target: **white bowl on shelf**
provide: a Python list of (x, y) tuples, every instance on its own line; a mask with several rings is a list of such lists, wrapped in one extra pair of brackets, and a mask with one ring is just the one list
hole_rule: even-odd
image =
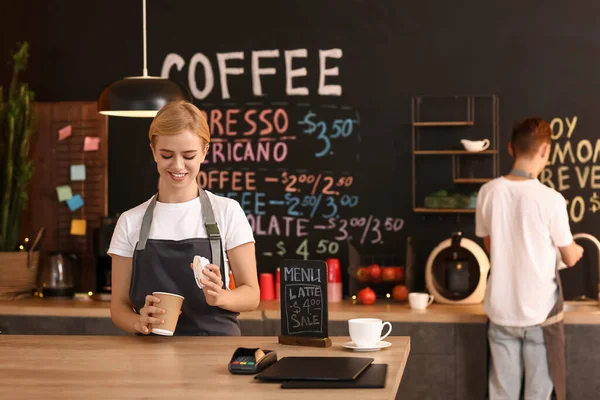
[(466, 150), (472, 152), (479, 152), (485, 150), (489, 147), (490, 143), (491, 142), (487, 139), (475, 141), (464, 139), (462, 139), (461, 142)]

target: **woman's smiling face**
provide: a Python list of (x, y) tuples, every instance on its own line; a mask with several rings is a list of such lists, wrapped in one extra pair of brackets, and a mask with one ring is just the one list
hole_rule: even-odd
[(152, 148), (154, 159), (157, 165), (157, 169), (162, 180), (169, 185), (180, 188), (196, 182), (196, 179), (200, 169), (201, 164), (205, 159), (208, 147), (199, 136), (189, 131), (185, 131), (175, 135), (157, 135)]

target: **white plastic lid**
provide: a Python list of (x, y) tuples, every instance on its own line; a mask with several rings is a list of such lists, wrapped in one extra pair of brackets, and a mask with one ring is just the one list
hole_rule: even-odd
[(165, 329), (153, 328), (152, 331), (152, 333), (159, 335), (168, 336), (173, 336), (173, 332)]
[(177, 297), (184, 299), (184, 297), (183, 296), (172, 293), (164, 292), (154, 292), (152, 293), (153, 295), (158, 294), (162, 294), (169, 295)]

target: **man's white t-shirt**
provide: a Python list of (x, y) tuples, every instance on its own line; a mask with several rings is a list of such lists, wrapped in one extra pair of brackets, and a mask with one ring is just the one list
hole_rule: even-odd
[[(202, 215), (201, 204), (198, 197), (182, 203), (162, 203), (157, 200), (148, 239), (179, 240), (194, 238), (208, 238)], [(244, 212), (240, 205), (237, 201), (225, 197), (217, 196), (210, 192), (206, 191), (212, 206), (215, 219), (220, 231), (223, 247), (225, 251), (229, 250), (245, 243), (254, 242), (253, 232)], [(125, 257), (133, 257), (135, 247), (139, 239), (140, 231), (144, 214), (150, 203), (151, 199), (123, 213), (118, 219), (107, 254), (114, 254)], [(225, 255), (225, 272), (229, 271), (228, 261)], [(224, 280), (228, 287), (228, 275)]]
[(569, 245), (573, 239), (570, 229), (565, 200), (560, 193), (542, 184), (536, 179), (514, 181), (501, 177), (484, 184), (478, 194), (476, 214), (476, 235), (480, 237), (491, 237), (491, 268), (484, 303), (484, 309), (490, 320), (497, 325), (521, 327), (537, 325), (544, 321), (555, 304), (557, 299), (556, 265), (557, 259), (557, 248)]

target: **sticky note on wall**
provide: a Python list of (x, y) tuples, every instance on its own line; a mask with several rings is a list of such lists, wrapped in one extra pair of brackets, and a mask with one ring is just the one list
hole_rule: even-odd
[(99, 150), (100, 138), (96, 137), (92, 137), (86, 136), (84, 142), (84, 151), (95, 151)]
[(58, 197), (58, 199), (60, 202), (68, 200), (72, 198), (72, 192), (71, 187), (67, 185), (62, 185), (64, 186), (57, 186), (56, 189)]
[(86, 235), (86, 220), (77, 219), (73, 219), (71, 222), (71, 227), (70, 234), (73, 235)]
[(70, 170), (71, 181), (84, 181), (86, 178), (86, 170), (85, 165), (81, 164), (83, 165), (71, 165)]
[(71, 125), (67, 125), (59, 130), (58, 133), (58, 140), (61, 141), (65, 139), (70, 136), (71, 136), (72, 132), (72, 127)]
[(76, 195), (67, 200), (66, 202), (68, 206), (71, 211), (74, 211), (80, 208), (84, 205), (84, 202), (82, 198), (79, 194), (76, 194)]

